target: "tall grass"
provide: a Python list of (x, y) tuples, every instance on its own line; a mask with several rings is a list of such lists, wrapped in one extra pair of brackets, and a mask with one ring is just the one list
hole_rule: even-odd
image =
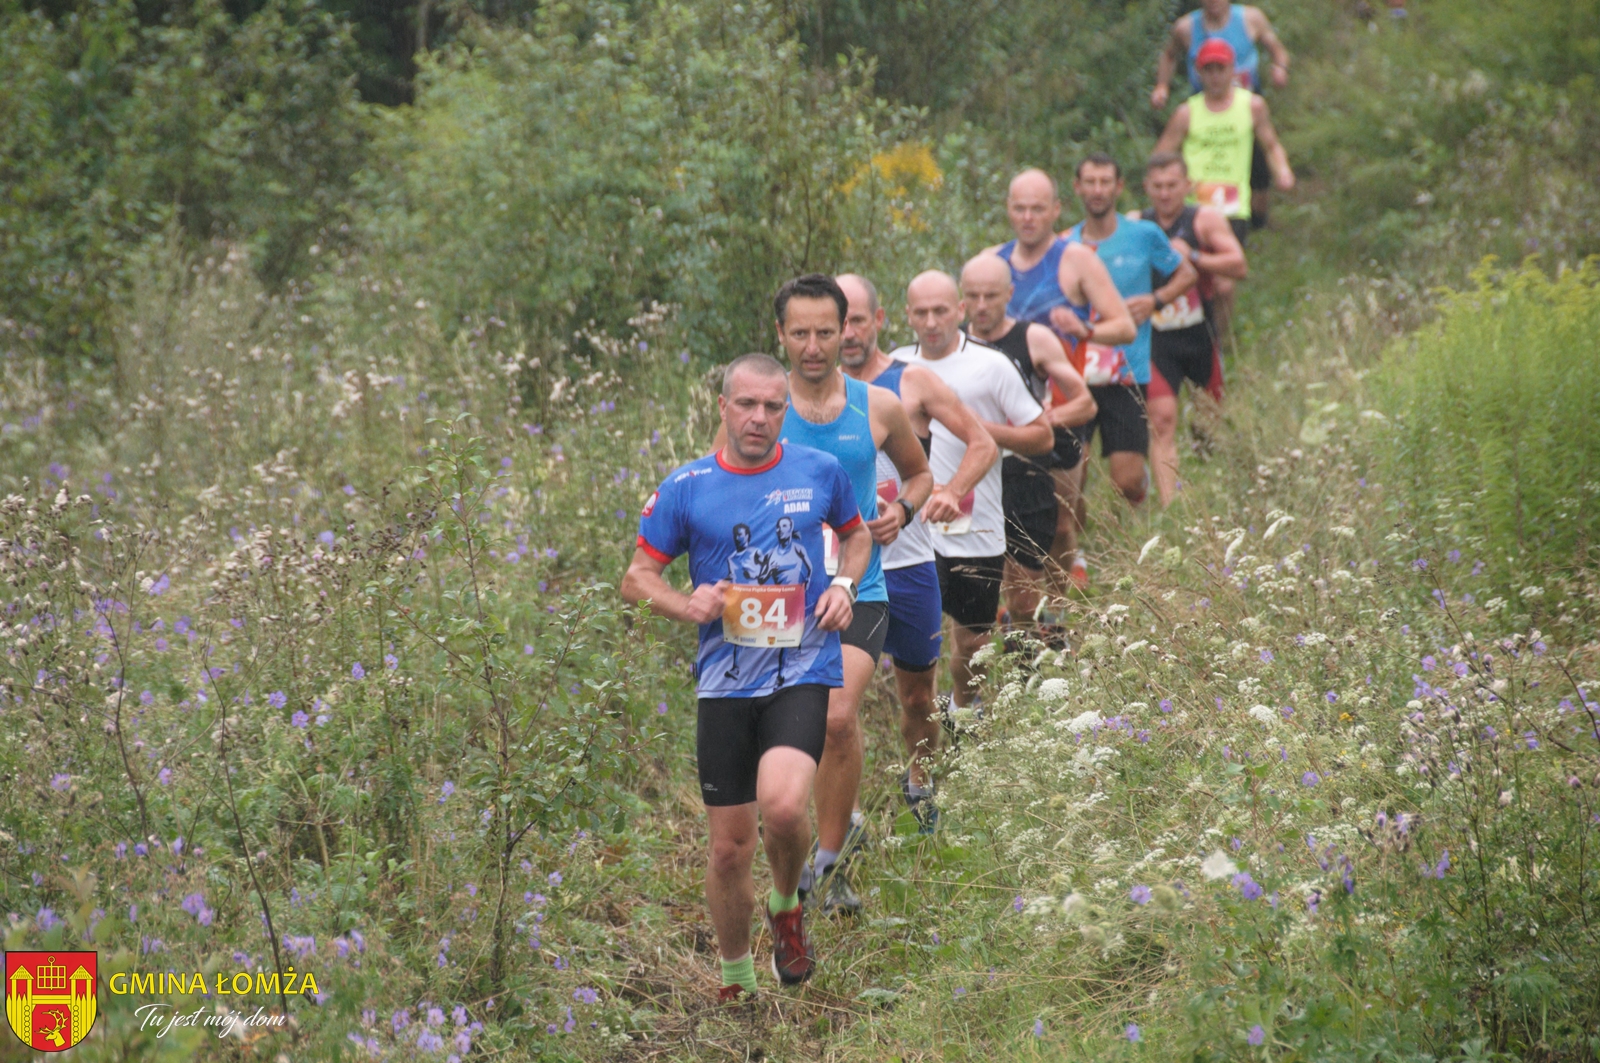
[(1472, 544), (1491, 556), (1498, 568), (1529, 573), (1576, 570), (1590, 564), (1600, 530), (1600, 439), (1591, 428), (1600, 420), (1600, 364), (1593, 352), (1600, 321), (1600, 268), (1593, 262), (1551, 278), (1532, 262), (1498, 276), (1487, 263), (1474, 276), (1474, 286), (1446, 298), (1437, 323), (1395, 344), (1374, 380), (1382, 406), (1395, 423), (1375, 457), (1386, 482), (1402, 493), (1412, 521), (1430, 535)]

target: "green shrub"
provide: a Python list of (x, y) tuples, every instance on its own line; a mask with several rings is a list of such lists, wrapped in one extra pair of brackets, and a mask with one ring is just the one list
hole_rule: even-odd
[(1600, 537), (1600, 439), (1591, 428), (1600, 420), (1600, 361), (1594, 357), (1594, 339), (1600, 327), (1600, 270), (1593, 262), (1551, 280), (1534, 262), (1496, 278), (1486, 265), (1475, 274), (1475, 287), (1447, 297), (1439, 322), (1397, 345), (1377, 375), (1377, 392), (1394, 425), (1375, 453), (1384, 481), (1401, 493), (1409, 523), (1428, 530), (1443, 548), (1478, 545), (1497, 562), (1533, 573), (1584, 567)]

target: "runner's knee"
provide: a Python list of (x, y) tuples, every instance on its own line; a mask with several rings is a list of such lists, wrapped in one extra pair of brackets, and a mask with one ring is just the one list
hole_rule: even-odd
[(741, 835), (714, 837), (710, 844), (709, 865), (712, 874), (719, 878), (735, 875), (748, 870), (752, 864), (756, 845), (756, 837), (752, 834), (747, 836)]

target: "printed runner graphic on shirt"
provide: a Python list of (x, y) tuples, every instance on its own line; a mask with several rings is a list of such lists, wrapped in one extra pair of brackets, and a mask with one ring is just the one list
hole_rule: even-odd
[(1195, 326), (1204, 322), (1205, 318), (1202, 300), (1196, 291), (1191, 287), (1151, 316), (1151, 325), (1156, 331), (1167, 332)]
[[(762, 648), (800, 646), (805, 619), (805, 586), (811, 575), (811, 562), (802, 545), (794, 538), (794, 521), (786, 516), (778, 519), (775, 525), (779, 545), (766, 556), (748, 546), (752, 536), (749, 526), (742, 523), (734, 526), (733, 536), (738, 552), (730, 557), (730, 576), (734, 581), (724, 589), (723, 640), (733, 645)], [(777, 580), (779, 573), (791, 573), (799, 578), (794, 582), (763, 583)], [(760, 566), (751, 566), (748, 555), (761, 559)], [(741, 581), (740, 577), (748, 578), (753, 569), (757, 578), (752, 582)], [(824, 526), (825, 538), (832, 538), (831, 528)]]

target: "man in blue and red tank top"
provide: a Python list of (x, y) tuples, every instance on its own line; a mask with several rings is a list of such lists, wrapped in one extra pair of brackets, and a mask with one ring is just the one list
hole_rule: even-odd
[[(1005, 313), (1014, 320), (1048, 326), (1062, 340), (1074, 368), (1082, 374), (1087, 343), (1109, 347), (1133, 341), (1137, 329), (1103, 262), (1087, 248), (1070, 244), (1054, 232), (1062, 209), (1055, 181), (1041, 169), (1027, 169), (1016, 175), (1009, 185), (1006, 208), (1015, 239), (989, 249), (1011, 266), (1012, 292)], [(1060, 504), (1051, 555), (1079, 589), (1088, 588), (1087, 564), (1077, 549), (1082, 476), (1077, 439), (1065, 425), (1057, 423), (1055, 465), (1052, 474)], [(1053, 408), (1064, 405), (1068, 398), (1052, 388)]]
[[(851, 626), (856, 588), (867, 567), (872, 547), (849, 478), (835, 457), (808, 447), (781, 444), (789, 385), (782, 365), (766, 354), (750, 354), (734, 360), (725, 370), (719, 403), (726, 442), (715, 453), (689, 463), (667, 477), (643, 508), (636, 551), (620, 589), (622, 596), (672, 620), (699, 624), (697, 763), (710, 829), (710, 859), (705, 888), (722, 960), (722, 1001), (757, 989), (750, 949), (750, 918), (754, 907), (753, 858), (758, 840), (763, 842), (774, 880), (764, 911), (773, 939), (773, 970), (782, 983), (795, 984), (811, 976), (814, 962), (803, 924), (797, 885), (810, 841), (808, 804), (828, 729), (828, 693), (844, 681), (839, 632)], [(663, 577), (668, 564), (687, 552), (691, 591), (680, 591)], [(837, 575), (830, 576), (822, 564), (826, 526), (839, 540)]]

